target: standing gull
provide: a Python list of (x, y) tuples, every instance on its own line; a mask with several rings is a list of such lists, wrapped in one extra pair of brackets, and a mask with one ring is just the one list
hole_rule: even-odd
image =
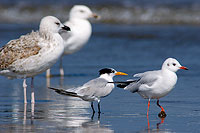
[(108, 82), (113, 82), (113, 77), (116, 75), (127, 75), (126, 73), (118, 72), (112, 68), (104, 68), (99, 71), (100, 76), (99, 77), (89, 81), (83, 85), (77, 88), (73, 88), (65, 90), (61, 89), (51, 88), (50, 86), (50, 89), (52, 89), (56, 91), (57, 93), (69, 96), (78, 97), (85, 101), (90, 101), (91, 103), (91, 107), (93, 111), (94, 114), (95, 112), (95, 111), (93, 107), (93, 101), (98, 101), (98, 112), (100, 115), (100, 99), (109, 95), (114, 87), (114, 84)]
[[(90, 22), (87, 20), (90, 18), (98, 18), (98, 16), (90, 10), (87, 6), (81, 5), (75, 5), (71, 10), (69, 16), (69, 20), (63, 24), (70, 26), (71, 32), (61, 31), (60, 33), (64, 41), (64, 47), (65, 47), (63, 56), (64, 55), (66, 55), (74, 53), (81, 49), (88, 41), (90, 37), (92, 32), (92, 28)], [(64, 72), (62, 64), (62, 56), (60, 59), (60, 75), (63, 76), (64, 76)], [(48, 77), (50, 77), (50, 69), (48, 69), (46, 75)]]
[(149, 99), (148, 104), (147, 115), (148, 117), (148, 113), (150, 104), (150, 99), (157, 99), (157, 105), (161, 108), (161, 112), (159, 114), (160, 117), (166, 117), (166, 114), (163, 107), (159, 104), (159, 99), (162, 97), (166, 96), (174, 87), (177, 81), (177, 76), (175, 72), (176, 72), (180, 69), (189, 70), (185, 67), (180, 65), (180, 64), (176, 59), (172, 58), (169, 58), (165, 60), (162, 66), (161, 70), (149, 71), (143, 73), (135, 74), (134, 77), (138, 77), (140, 79), (134, 80), (129, 80), (120, 84), (118, 84), (118, 87), (120, 87), (130, 91), (133, 93), (137, 92), (138, 93), (144, 98), (147, 99)]
[(59, 33), (58, 33), (61, 29), (69, 31), (71, 29), (68, 27), (63, 25), (56, 17), (50, 16), (46, 16), (41, 20), (39, 30), (39, 31), (29, 33), (31, 34), (23, 35), (18, 39), (13, 40), (9, 41), (6, 45), (1, 48), (0, 49), (0, 75), (2, 75), (11, 78), (23, 78), (24, 80), (23, 84), (24, 92), (24, 103), (27, 103), (26, 92), (27, 85), (26, 84), (26, 78), (30, 77), (32, 78), (31, 83), (31, 103), (35, 103), (34, 92), (33, 82), (34, 76), (45, 71), (49, 68), (59, 59), (63, 52), (64, 48), (63, 44), (63, 40)]

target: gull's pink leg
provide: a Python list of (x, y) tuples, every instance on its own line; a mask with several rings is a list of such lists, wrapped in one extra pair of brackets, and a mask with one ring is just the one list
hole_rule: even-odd
[(64, 76), (64, 72), (62, 60), (63, 56), (60, 58), (60, 76), (63, 77)]
[(46, 78), (50, 78), (51, 76), (50, 72), (50, 68), (46, 70)]
[(34, 77), (32, 77), (31, 80), (31, 103), (35, 103), (34, 90)]
[(24, 103), (28, 103), (27, 102), (26, 89), (27, 88), (26, 79), (25, 77), (23, 82), (24, 94)]

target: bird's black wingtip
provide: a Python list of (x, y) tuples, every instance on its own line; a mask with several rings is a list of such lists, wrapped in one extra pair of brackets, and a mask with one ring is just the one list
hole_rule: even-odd
[(51, 87), (46, 87), (49, 89), (56, 91), (60, 90), (59, 89)]
[(124, 88), (128, 85), (126, 84), (118, 84), (117, 87), (122, 88)]
[(55, 88), (51, 87), (46, 87), (49, 89), (55, 90)]

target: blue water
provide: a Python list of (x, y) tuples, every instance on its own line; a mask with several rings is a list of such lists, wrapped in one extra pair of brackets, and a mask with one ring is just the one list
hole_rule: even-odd
[[(89, 103), (79, 99), (60, 95), (51, 90), (47, 89), (47, 85), (45, 73), (36, 76), (35, 81), (35, 89), (36, 103), (31, 111), (30, 96), (30, 86), (27, 91), (29, 103), (26, 105), (23, 104), (23, 96), (22, 79), (9, 80), (4, 77), (0, 76), (0, 132), (160, 132), (200, 132), (200, 102), (199, 92), (200, 84), (199, 80), (200, 70), (199, 54), (200, 46), (199, 44), (200, 40), (199, 35), (200, 27), (189, 25), (127, 25), (93, 24), (93, 34), (87, 45), (77, 53), (64, 57), (64, 64), (65, 76), (63, 82), (58, 75), (59, 63), (55, 64), (52, 70), (53, 77), (51, 79), (50, 85), (53, 87), (61, 87), (68, 88), (81, 85), (89, 80), (98, 76), (98, 70), (105, 67), (111, 67), (119, 71), (125, 72), (129, 74), (128, 76), (115, 76), (114, 81), (125, 80), (132, 77), (133, 74), (149, 70), (160, 69), (164, 60), (169, 57), (175, 57), (184, 66), (188, 67), (189, 71), (181, 70), (177, 72), (179, 78), (176, 86), (170, 94), (165, 97), (160, 99), (160, 104), (166, 109), (167, 116), (161, 124), (161, 119), (157, 116), (160, 111), (153, 99), (151, 102), (149, 120), (149, 125), (146, 117), (147, 103), (148, 101), (142, 98), (138, 94), (134, 94), (119, 88), (114, 88), (112, 94), (102, 100), (101, 107), (103, 113), (98, 120), (97, 113), (92, 120), (92, 112)], [(26, 24), (0, 24), (0, 45), (3, 45), (11, 39), (18, 38), (21, 34), (29, 33), (33, 29), (37, 29), (37, 24), (32, 25)], [(97, 105), (95, 102), (95, 110), (97, 110)], [(27, 84), (30, 85), (30, 79)]]
[(61, 0), (57, 1), (53, 0), (47, 0), (43, 1), (39, 0), (0, 0), (0, 23), (11, 23), (15, 24), (28, 23), (32, 23), (39, 22), (43, 16), (52, 15), (58, 17), (60, 20), (65, 21), (68, 19), (68, 14), (70, 10), (73, 5), (81, 4), (89, 6), (91, 9), (93, 11), (101, 16), (101, 19), (97, 21), (101, 23), (120, 24), (180, 24), (185, 24), (200, 25), (200, 13), (199, 15), (200, 9), (200, 1), (198, 0), (137, 0), (94, 0), (74, 0), (76, 1), (68, 0)]

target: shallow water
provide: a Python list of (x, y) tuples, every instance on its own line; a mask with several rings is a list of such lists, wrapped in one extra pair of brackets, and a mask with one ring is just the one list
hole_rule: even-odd
[[(200, 46), (199, 44), (200, 40), (199, 35), (200, 27), (180, 25), (173, 26), (169, 25), (158, 26), (146, 25), (117, 25), (95, 24), (94, 29), (93, 36), (85, 47), (80, 51), (72, 55), (64, 56), (64, 61), (65, 76), (63, 82), (58, 75), (58, 62), (52, 69), (52, 74), (56, 76), (51, 78), (51, 82), (47, 84), (44, 73), (35, 77), (35, 88), (36, 104), (31, 106), (30, 101), (30, 88), (28, 88), (28, 98), (29, 102), (26, 106), (23, 103), (22, 79), (9, 80), (1, 76), (0, 79), (0, 132), (159, 132), (200, 132), (200, 116), (199, 89), (200, 85), (199, 80), (200, 71), (199, 52)], [(76, 98), (58, 95), (54, 91), (47, 89), (46, 85), (49, 84), (53, 87), (61, 87), (68, 88), (81, 85), (89, 80), (98, 76), (98, 70), (104, 67), (112, 67), (119, 71), (126, 72), (130, 76), (117, 76), (114, 78), (116, 81), (128, 79), (135, 73), (141, 72), (149, 70), (160, 69), (162, 62), (169, 57), (176, 57), (182, 65), (186, 66), (191, 70), (187, 71), (181, 70), (177, 73), (179, 78), (176, 86), (172, 92), (167, 96), (160, 99), (160, 103), (166, 110), (167, 116), (163, 121), (156, 115), (161, 111), (156, 105), (155, 99), (151, 101), (149, 120), (149, 128), (146, 116), (147, 100), (143, 99), (137, 94), (133, 94), (116, 87), (110, 95), (102, 100), (101, 105), (102, 113), (99, 119), (97, 114), (92, 118), (92, 112), (89, 103)], [(18, 38), (19, 35), (27, 33), (33, 29), (37, 29), (37, 25), (0, 24), (0, 42), (1, 46), (11, 39)], [(97, 111), (97, 105), (95, 102), (95, 108)], [(27, 83), (30, 85), (30, 78)], [(34, 111), (30, 107), (34, 106)]]

